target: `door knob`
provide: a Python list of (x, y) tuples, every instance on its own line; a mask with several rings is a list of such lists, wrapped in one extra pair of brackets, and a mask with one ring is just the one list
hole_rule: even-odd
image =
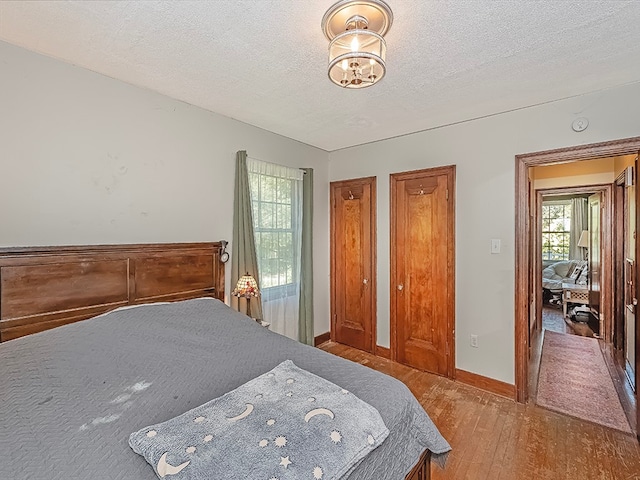
[(398, 286), (397, 284), (397, 289), (400, 291), (402, 291), (404, 287), (403, 284), (399, 284)]
[(364, 278), (366, 279), (363, 279), (363, 284), (366, 284), (364, 285), (368, 284), (368, 279)]

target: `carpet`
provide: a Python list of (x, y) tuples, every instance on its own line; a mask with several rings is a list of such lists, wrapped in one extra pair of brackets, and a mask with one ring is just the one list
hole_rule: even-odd
[(542, 407), (629, 433), (632, 433), (603, 357), (597, 339), (545, 331), (538, 383), (537, 404)]

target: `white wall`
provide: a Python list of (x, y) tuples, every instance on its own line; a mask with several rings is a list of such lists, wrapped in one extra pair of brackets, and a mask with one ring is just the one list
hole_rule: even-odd
[[(374, 175), (378, 176), (378, 344), (389, 347), (389, 177), (391, 173), (453, 164), (457, 164), (456, 282), (456, 367), (509, 383), (514, 383), (514, 308), (515, 154), (525, 153), (635, 136), (640, 134), (640, 83), (623, 87), (424, 132), (330, 153), (330, 181)], [(577, 117), (587, 117), (590, 122), (589, 128), (580, 134), (571, 130), (571, 122)], [(502, 239), (502, 254), (490, 255), (490, 241), (493, 237)], [(478, 334), (479, 348), (470, 348), (469, 334)]]
[(257, 158), (296, 167), (313, 167), (315, 171), (314, 264), (316, 336), (329, 330), (328, 259), (328, 165), (326, 152), (149, 91), (0, 42), (0, 246), (16, 246), (177, 242), (231, 240), (235, 152), (244, 149)]

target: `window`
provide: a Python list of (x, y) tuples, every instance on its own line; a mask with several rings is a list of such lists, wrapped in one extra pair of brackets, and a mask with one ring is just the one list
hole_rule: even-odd
[(569, 260), (570, 244), (571, 206), (571, 201), (549, 201), (543, 202), (542, 209), (542, 260)]
[(249, 186), (251, 194), (254, 231), (260, 278), (260, 286), (263, 293), (277, 293), (287, 295), (297, 294), (299, 278), (301, 211), (301, 171), (257, 161), (248, 161)]
[(249, 173), (254, 219), (254, 230), (262, 289), (295, 283), (297, 279), (293, 278), (294, 271), (293, 264), (293, 234), (291, 213), (292, 209), (292, 180), (273, 177), (256, 173)]

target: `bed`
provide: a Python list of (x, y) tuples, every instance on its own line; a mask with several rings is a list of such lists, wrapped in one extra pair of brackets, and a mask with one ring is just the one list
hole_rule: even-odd
[(370, 369), (280, 336), (224, 305), (224, 269), (219, 261), (220, 243), (199, 244), (141, 245), (39, 249), (6, 249), (0, 252), (0, 414), (0, 451), (4, 452), (0, 479), (129, 479), (150, 480), (157, 478), (152, 468), (127, 445), (129, 434), (148, 425), (164, 421), (219, 396), (272, 369), (286, 358), (294, 361), (296, 365), (349, 390), (378, 410), (390, 432), (388, 438), (359, 464), (348, 479), (429, 479), (431, 456), (442, 459), (449, 448), (411, 392), (401, 382)]

